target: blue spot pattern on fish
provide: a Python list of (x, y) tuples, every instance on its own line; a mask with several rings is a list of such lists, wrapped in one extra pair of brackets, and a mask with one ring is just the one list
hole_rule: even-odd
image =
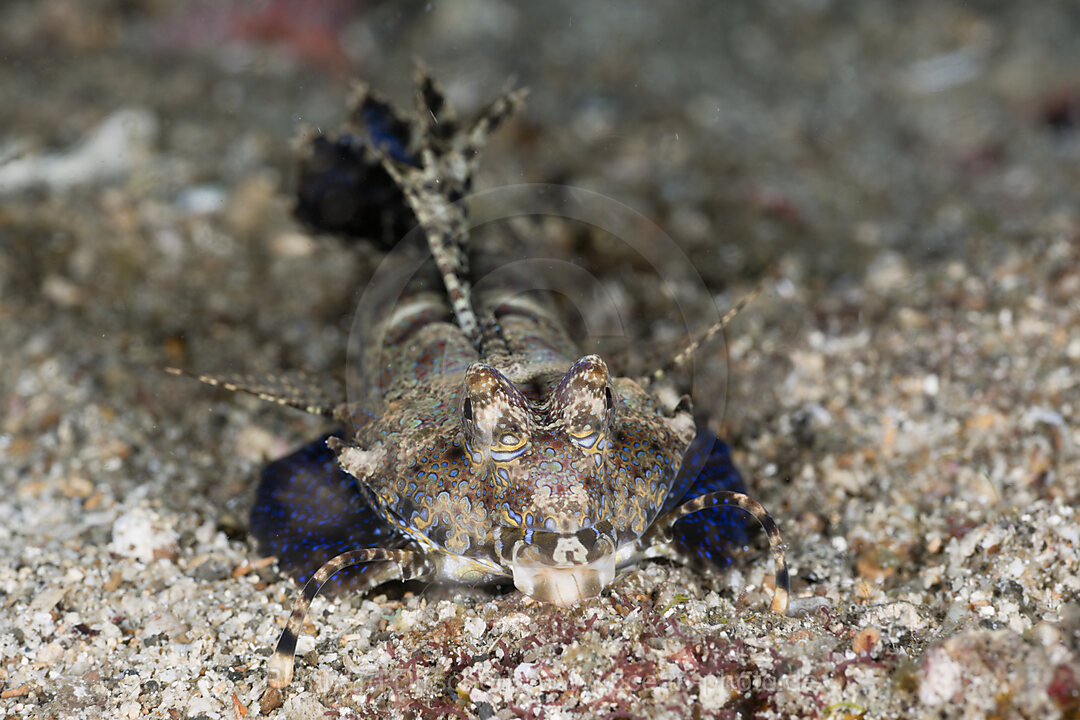
[[(680, 519), (673, 527), (673, 545), (690, 566), (701, 572), (720, 569), (730, 564), (732, 560), (731, 549), (745, 546), (749, 541), (756, 522), (744, 512), (734, 509), (714, 507)], [(747, 489), (739, 473), (732, 462), (729, 447), (712, 433), (702, 432), (696, 437), (683, 461), (683, 469), (690, 468), (697, 472), (682, 474), (674, 485), (661, 514), (665, 514), (690, 501), (710, 493), (725, 491), (745, 494)]]
[[(372, 509), (356, 479), (342, 470), (326, 443), (329, 437), (342, 437), (341, 432), (329, 434), (270, 464), (263, 470), (250, 516), (250, 530), (262, 555), (277, 557), (280, 569), (302, 584), (330, 559), (350, 550), (374, 547), (393, 547), (403, 544), (401, 535)], [(344, 570), (333, 578), (326, 588), (335, 593), (345, 593), (364, 582), (363, 575), (372, 566), (363, 565)]]

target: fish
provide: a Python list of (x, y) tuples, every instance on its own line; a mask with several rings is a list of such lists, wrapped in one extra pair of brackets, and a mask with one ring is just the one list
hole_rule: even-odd
[[(747, 544), (752, 520), (765, 530), (775, 568), (771, 611), (785, 615), (789, 600), (789, 578), (780, 531), (766, 509), (749, 495), (724, 442), (696, 422), (689, 397), (659, 390), (673, 371), (730, 322), (754, 293), (656, 369), (637, 377), (619, 376), (598, 353), (581, 353), (551, 297), (529, 290), (521, 274), (485, 268), (483, 288), (475, 280), (485, 262), (471, 236), (467, 202), (480, 153), (489, 136), (523, 105), (525, 91), (507, 88), (469, 121), (460, 121), (429, 73), (420, 69), (414, 114), (405, 116), (362, 84), (353, 89), (345, 128), (337, 138), (311, 137), (301, 176), (299, 215), (317, 229), (342, 231), (341, 214), (322, 198), (354, 195), (365, 221), (351, 231), (383, 238), (403, 229), (403, 217), (411, 217), (429, 257), (410, 268), (375, 322), (361, 326), (361, 356), (347, 382), (299, 370), (268, 375), (196, 375), (201, 381), (335, 419), (338, 428), (264, 468), (251, 514), (251, 531), (262, 554), (275, 556), (282, 570), (304, 586), (268, 664), (270, 687), (281, 689), (292, 682), (296, 644), (312, 600), (322, 591), (364, 593), (385, 583), (415, 580), (476, 585), (512, 584), (525, 596), (566, 608), (600, 595), (621, 572), (651, 558), (667, 558), (705, 572), (720, 571), (732, 561), (731, 547)], [(327, 148), (338, 148), (337, 161), (326, 162)]]

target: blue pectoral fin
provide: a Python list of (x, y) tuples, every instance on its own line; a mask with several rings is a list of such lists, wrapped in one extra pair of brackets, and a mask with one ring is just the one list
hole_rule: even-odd
[[(683, 557), (685, 562), (699, 570), (725, 567), (731, 562), (733, 549), (747, 544), (752, 530), (758, 526), (758, 521), (738, 509), (710, 508), (683, 518), (673, 526), (673, 541), (675, 550)], [(710, 432), (701, 432), (694, 440), (684, 459), (680, 472), (661, 514), (666, 513), (687, 502), (707, 493), (719, 491), (748, 492), (739, 473), (732, 463), (728, 446)]]
[[(260, 553), (277, 557), (282, 570), (301, 584), (330, 559), (344, 552), (371, 547), (400, 548), (404, 543), (400, 534), (371, 508), (355, 479), (340, 468), (333, 453), (326, 445), (326, 438), (340, 434), (333, 433), (304, 446), (290, 455), (269, 464), (263, 471), (250, 517), (251, 532), (257, 542)], [(362, 565), (339, 573), (327, 586), (327, 591), (340, 593), (360, 584), (364, 575), (371, 567)]]

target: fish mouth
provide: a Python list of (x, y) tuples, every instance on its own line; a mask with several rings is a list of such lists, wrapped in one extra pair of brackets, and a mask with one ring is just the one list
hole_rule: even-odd
[(505, 529), (499, 547), (504, 566), (511, 571), (516, 588), (530, 597), (562, 607), (573, 605), (597, 595), (614, 580), (616, 565), (615, 541), (608, 523), (600, 523), (593, 527), (569, 533), (523, 529)]
[(511, 565), (515, 587), (523, 593), (540, 601), (548, 602), (560, 607), (572, 606), (586, 599), (597, 596), (615, 577), (615, 555), (609, 554), (584, 564), (559, 567), (538, 563), (515, 562)]

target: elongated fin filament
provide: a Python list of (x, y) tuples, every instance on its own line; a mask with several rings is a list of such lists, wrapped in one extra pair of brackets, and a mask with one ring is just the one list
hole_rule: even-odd
[(368, 587), (359, 589), (363, 592), (389, 581), (400, 580), (424, 579), (431, 574), (431, 566), (427, 560), (415, 552), (407, 550), (389, 550), (381, 548), (372, 548), (346, 552), (331, 559), (312, 575), (304, 586), (301, 597), (297, 601), (268, 664), (269, 686), (280, 689), (286, 687), (292, 680), (297, 640), (307, 617), (311, 603), (323, 587), (335, 574), (349, 567), (371, 563), (380, 563), (384, 565), (371, 571)]
[(658, 381), (675, 368), (681, 365), (694, 355), (700, 347), (725, 329), (738, 314), (764, 290), (764, 280), (735, 304), (719, 321), (704, 332), (697, 338), (691, 340), (686, 347), (679, 351), (661, 366), (650, 374), (648, 380), (650, 384)]
[(783, 547), (783, 541), (778, 528), (765, 508), (758, 502), (746, 494), (728, 491), (718, 491), (702, 495), (678, 507), (655, 521), (652, 527), (637, 543), (637, 551), (646, 554), (650, 547), (671, 542), (674, 526), (678, 521), (692, 514), (714, 507), (736, 507), (751, 515), (760, 523), (768, 538), (774, 563), (774, 583), (775, 589), (770, 610), (784, 616), (787, 612), (790, 595), (790, 580)]

